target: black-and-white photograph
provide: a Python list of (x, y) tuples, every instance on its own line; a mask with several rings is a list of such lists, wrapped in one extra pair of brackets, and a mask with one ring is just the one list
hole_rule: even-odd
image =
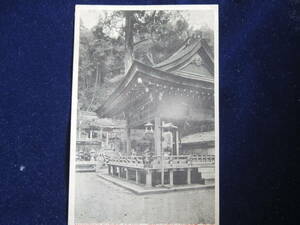
[(78, 5), (76, 9), (75, 22), (71, 136), (69, 200), (69, 224), (198, 224), (219, 224), (219, 188), (219, 161), (218, 80), (218, 9), (217, 5), (137, 6), (114, 6)]

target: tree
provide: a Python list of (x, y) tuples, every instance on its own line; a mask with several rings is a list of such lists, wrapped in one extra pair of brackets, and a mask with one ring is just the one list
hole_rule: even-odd
[[(144, 61), (150, 58), (150, 61), (154, 60), (154, 64), (157, 59), (154, 57), (160, 54), (165, 55), (166, 52), (162, 53), (165, 48), (170, 50), (175, 48), (185, 40), (189, 35), (189, 28), (188, 24), (180, 13), (179, 11), (162, 11), (152, 10), (148, 11), (142, 10), (144, 11), (115, 11), (110, 17), (109, 23), (106, 22), (107, 30), (118, 30), (118, 35), (123, 38), (125, 49), (125, 59), (124, 63), (125, 67), (130, 67), (133, 59), (136, 59)], [(115, 27), (122, 23), (124, 27)]]

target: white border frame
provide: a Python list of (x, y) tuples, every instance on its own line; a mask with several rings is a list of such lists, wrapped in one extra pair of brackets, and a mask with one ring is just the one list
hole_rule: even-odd
[(215, 224), (219, 225), (219, 209), (220, 205), (219, 198), (219, 156), (219, 14), (218, 5), (214, 4), (210, 5), (200, 4), (195, 5), (138, 5), (134, 6), (116, 5), (75, 5), (75, 12), (74, 35), (73, 65), (72, 88), (71, 124), (70, 149), (69, 183), (69, 193), (68, 216), (68, 225), (75, 225), (75, 163), (76, 147), (77, 125), (77, 115), (78, 93), (78, 74), (79, 52), (80, 19), (81, 10), (101, 9), (104, 10), (173, 10), (214, 10), (214, 63), (215, 61), (214, 88), (215, 128), (215, 192)]

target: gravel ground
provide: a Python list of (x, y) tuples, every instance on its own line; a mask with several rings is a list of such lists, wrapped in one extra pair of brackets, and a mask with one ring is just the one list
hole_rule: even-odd
[(203, 223), (214, 224), (214, 189), (195, 190), (146, 195), (137, 195), (113, 184), (103, 180), (94, 173), (76, 173), (75, 223), (112, 223), (116, 224), (123, 223), (150, 223), (154, 224), (161, 223), (175, 223), (196, 224)]

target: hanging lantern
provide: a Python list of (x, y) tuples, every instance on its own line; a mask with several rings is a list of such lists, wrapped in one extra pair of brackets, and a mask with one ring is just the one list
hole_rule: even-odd
[(150, 92), (149, 98), (151, 102), (153, 101), (153, 97), (151, 93)]
[(142, 78), (139, 77), (137, 80), (138, 85), (139, 84), (142, 84), (143, 83)]
[(144, 125), (145, 127), (145, 134), (149, 134), (148, 133), (150, 134), (153, 133), (153, 124), (150, 122), (149, 122)]
[(163, 96), (163, 93), (161, 91), (159, 94), (159, 101), (161, 101)]

